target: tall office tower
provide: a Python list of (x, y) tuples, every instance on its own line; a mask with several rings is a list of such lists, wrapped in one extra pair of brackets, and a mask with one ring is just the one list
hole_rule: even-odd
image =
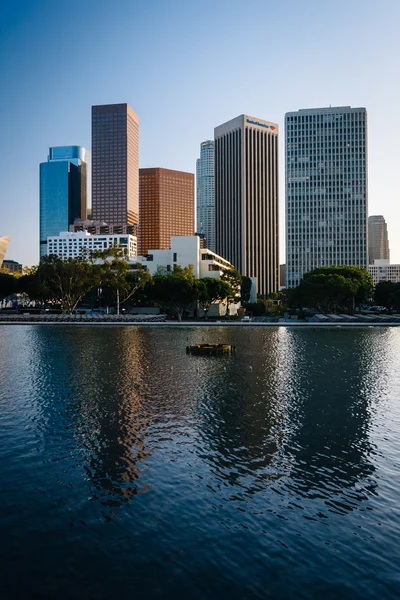
[(40, 164), (40, 256), (47, 255), (47, 237), (57, 235), (62, 231), (68, 231), (69, 225), (73, 223), (75, 218), (86, 218), (87, 206), (87, 152), (84, 147), (76, 146), (49, 147), (48, 161)]
[(278, 227), (278, 128), (276, 124), (246, 115), (242, 115), (215, 128), (215, 210), (216, 232), (216, 252), (235, 266), (243, 276), (257, 277), (257, 293), (264, 295), (279, 290), (279, 250)]
[(345, 265), (367, 267), (367, 116), (365, 108), (330, 107), (315, 109), (306, 109), (288, 113), (285, 117), (286, 149), (286, 241), (287, 287), (297, 286), (304, 274), (320, 266)]
[(92, 220), (102, 220), (113, 226), (138, 225), (139, 215), (139, 119), (135, 112), (127, 104), (92, 106)]
[(375, 260), (390, 260), (390, 255), (388, 235), (387, 225), (383, 216), (379, 215), (368, 217), (368, 259), (369, 265), (374, 264)]
[(214, 141), (209, 140), (202, 143), (200, 147), (200, 157), (196, 163), (196, 214), (197, 220), (196, 229), (198, 233), (204, 234), (206, 247), (215, 252), (215, 210), (214, 165)]
[(170, 249), (170, 236), (194, 236), (194, 174), (161, 168), (146, 168), (140, 170), (140, 217), (139, 240), (139, 251), (140, 255), (146, 255), (149, 249)]
[(2, 266), (2, 264), (6, 254), (11, 238), (10, 236), (0, 236), (0, 269)]

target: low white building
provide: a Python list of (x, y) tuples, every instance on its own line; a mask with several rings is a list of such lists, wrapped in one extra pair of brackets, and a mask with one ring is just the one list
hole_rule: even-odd
[[(173, 271), (175, 265), (185, 268), (192, 264), (194, 276), (199, 279), (210, 277), (220, 278), (224, 270), (234, 268), (232, 264), (209, 249), (200, 248), (200, 236), (171, 236), (170, 240), (171, 248), (163, 250), (150, 250), (146, 256), (140, 256), (131, 261), (134, 269), (138, 262), (153, 275), (160, 273), (168, 273)], [(213, 305), (209, 312), (209, 316), (225, 315), (226, 311), (226, 303)], [(228, 311), (232, 315), (236, 313), (241, 304), (231, 304)], [(201, 311), (197, 312), (201, 317)]]
[(388, 281), (396, 283), (400, 282), (400, 264), (390, 264), (389, 260), (385, 259), (375, 259), (374, 264), (368, 266), (369, 273), (373, 276), (374, 284), (375, 285), (382, 281)]
[(85, 231), (80, 232), (62, 232), (57, 236), (51, 236), (47, 238), (47, 255), (55, 255), (63, 259), (82, 257), (88, 253), (97, 250), (103, 251), (109, 248), (116, 246), (127, 250), (127, 256), (128, 260), (133, 260), (137, 254), (137, 237), (129, 234), (105, 234), (93, 235)]
[(193, 265), (193, 273), (196, 278), (213, 277), (219, 278), (222, 274), (224, 269), (232, 269), (233, 265), (210, 250), (200, 247), (200, 236), (170, 236), (171, 248), (163, 250), (150, 250), (146, 256), (138, 257), (137, 261), (147, 266), (148, 271), (153, 275), (163, 270), (166, 272), (172, 272), (175, 264), (183, 268)]

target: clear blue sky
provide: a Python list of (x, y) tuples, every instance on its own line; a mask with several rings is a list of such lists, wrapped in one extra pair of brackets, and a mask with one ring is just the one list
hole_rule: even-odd
[(197, 3), (186, 0), (69, 0), (2, 0), (1, 5), (0, 36), (1, 114), (0, 207), (0, 235), (12, 235), (12, 241), (7, 256), (28, 265), (38, 263), (39, 163), (46, 161), (48, 146), (76, 144), (91, 148), (91, 104), (128, 102), (140, 117), (140, 163), (142, 167), (158, 166), (194, 172), (201, 141), (212, 138), (214, 127), (244, 112), (280, 124), (281, 177), (280, 196), (281, 232), (281, 262), (284, 262), (284, 205), (283, 122), (285, 112), (301, 108), (344, 105), (366, 106), (369, 118), (369, 214), (383, 214), (388, 222), (392, 262), (400, 262), (400, 207), (397, 175), (400, 168), (399, 124), (400, 90), (399, 66), (400, 62), (400, 0), (278, 0), (203, 0)]

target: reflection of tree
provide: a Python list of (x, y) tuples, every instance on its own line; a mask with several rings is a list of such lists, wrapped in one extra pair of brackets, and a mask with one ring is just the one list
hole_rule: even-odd
[(142, 358), (144, 340), (139, 330), (135, 328), (127, 330), (119, 329), (107, 332), (107, 344), (98, 345), (95, 359), (91, 366), (91, 372), (83, 393), (75, 428), (75, 438), (78, 445), (78, 451), (85, 459), (87, 473), (99, 493), (100, 501), (107, 506), (117, 506), (149, 488), (139, 483), (140, 462), (150, 455), (146, 447), (146, 437), (151, 418), (147, 403), (146, 388), (142, 380), (144, 368)]

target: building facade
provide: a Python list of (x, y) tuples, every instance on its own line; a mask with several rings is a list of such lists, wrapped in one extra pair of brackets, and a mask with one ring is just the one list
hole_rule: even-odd
[(68, 230), (69, 225), (74, 222), (74, 218), (86, 218), (87, 204), (87, 152), (84, 147), (76, 146), (50, 147), (47, 162), (40, 164), (40, 256), (47, 254), (47, 238), (58, 234), (62, 231)]
[(18, 273), (22, 272), (22, 264), (18, 263), (17, 261), (11, 260), (3, 260), (2, 267), (4, 269), (10, 272), (11, 273)]
[(2, 264), (6, 254), (11, 238), (10, 236), (0, 236), (0, 269), (2, 266)]
[(167, 273), (173, 271), (175, 265), (185, 268), (190, 265), (193, 266), (193, 273), (196, 278), (213, 277), (221, 277), (224, 270), (234, 268), (229, 262), (209, 249), (201, 247), (200, 238), (195, 235), (190, 236), (171, 236), (170, 241), (170, 247), (167, 249), (149, 249), (148, 253), (144, 256), (138, 257), (138, 261), (147, 267), (147, 270), (154, 276), (161, 266)]
[(161, 168), (140, 169), (140, 216), (139, 239), (139, 250), (142, 255), (147, 254), (149, 249), (169, 249), (171, 236), (194, 236), (194, 174)]
[(48, 236), (48, 255), (55, 255), (64, 260), (72, 258), (86, 257), (89, 253), (97, 250), (102, 251), (117, 246), (124, 250), (129, 261), (137, 256), (137, 237), (127, 234), (121, 235), (113, 234), (109, 235), (105, 234), (97, 235), (93, 235), (85, 231), (81, 232), (68, 232), (62, 232), (56, 236)]
[(376, 259), (374, 263), (369, 265), (368, 268), (369, 273), (373, 276), (374, 286), (383, 281), (388, 281), (396, 283), (400, 283), (400, 264), (390, 264), (388, 259)]
[(373, 265), (376, 260), (385, 260), (390, 261), (390, 255), (388, 235), (387, 225), (383, 216), (381, 215), (368, 216), (368, 259), (369, 265)]
[(278, 126), (274, 123), (245, 115), (241, 115), (215, 129), (215, 204), (216, 252), (231, 262), (242, 275), (257, 278), (257, 293), (264, 295), (279, 291), (279, 242), (278, 219)]
[(317, 109), (308, 109), (287, 113), (285, 117), (286, 201), (286, 219), (287, 287), (297, 286), (304, 274), (320, 266), (349, 265), (367, 268), (367, 217), (368, 195), (367, 168), (367, 116), (365, 108), (332, 107)]
[(128, 104), (98, 105), (92, 107), (92, 210), (91, 217), (95, 220), (100, 220), (116, 226), (138, 225), (139, 219), (139, 121), (138, 117)]
[(214, 167), (214, 140), (203, 141), (200, 147), (200, 157), (196, 163), (196, 231), (205, 236), (205, 244), (210, 250), (215, 251), (215, 202)]
[(69, 226), (69, 231), (72, 232), (86, 231), (91, 234), (125, 234), (127, 233), (131, 235), (137, 236), (137, 225), (111, 225), (103, 221), (95, 221), (91, 219), (75, 219), (73, 224)]

